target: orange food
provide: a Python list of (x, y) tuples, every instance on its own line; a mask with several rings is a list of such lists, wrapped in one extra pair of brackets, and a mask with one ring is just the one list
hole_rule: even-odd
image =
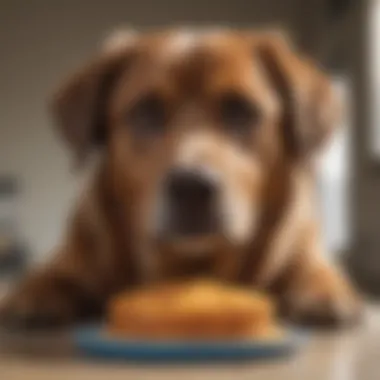
[(178, 284), (165, 284), (149, 289), (144, 289), (130, 293), (123, 293), (113, 299), (109, 306), (108, 315), (108, 330), (113, 336), (151, 339), (210, 339), (255, 338), (268, 338), (278, 334), (274, 322), (275, 308), (270, 299), (264, 295), (251, 290), (232, 287), (211, 281), (196, 281)]

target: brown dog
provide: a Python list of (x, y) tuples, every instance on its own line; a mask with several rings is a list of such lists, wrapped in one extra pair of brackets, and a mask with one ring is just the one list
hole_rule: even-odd
[(20, 327), (70, 322), (102, 310), (110, 296), (121, 289), (179, 276), (207, 275), (268, 290), (276, 295), (288, 317), (299, 322), (327, 323), (352, 321), (357, 315), (359, 307), (356, 295), (341, 273), (327, 263), (321, 246), (315, 211), (313, 160), (333, 128), (337, 109), (329, 81), (321, 71), (299, 54), (281, 35), (263, 32), (233, 31), (183, 31), (178, 30), (133, 35), (120, 34), (107, 45), (94, 60), (69, 79), (54, 98), (53, 109), (61, 131), (78, 160), (82, 163), (96, 148), (101, 157), (91, 183), (75, 209), (65, 241), (50, 264), (24, 281), (2, 306), (3, 321)]

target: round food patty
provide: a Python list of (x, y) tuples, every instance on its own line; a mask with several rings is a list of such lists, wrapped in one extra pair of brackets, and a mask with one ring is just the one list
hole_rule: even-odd
[(274, 322), (274, 306), (271, 300), (266, 296), (250, 289), (244, 289), (206, 280), (199, 280), (192, 282), (163, 284), (149, 288), (123, 293), (114, 298), (109, 305), (107, 326), (109, 331), (113, 336), (150, 339), (205, 339), (256, 338), (272, 337), (276, 329)]

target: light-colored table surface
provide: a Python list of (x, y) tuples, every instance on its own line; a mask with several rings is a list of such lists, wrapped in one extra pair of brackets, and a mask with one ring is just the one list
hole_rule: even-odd
[[(257, 361), (232, 364), (194, 365), (155, 365), (145, 366), (122, 363), (110, 363), (91, 361), (74, 354), (69, 340), (64, 336), (55, 336), (54, 341), (59, 341), (58, 345), (47, 342), (46, 338), (42, 341), (33, 338), (17, 340), (0, 337), (0, 380), (52, 380), (56, 379), (105, 380), (140, 380), (147, 380), (151, 379), (160, 380), (196, 380), (200, 379), (215, 380), (234, 379), (289, 380), (380, 380), (380, 307), (369, 306), (365, 324), (354, 330), (337, 333), (319, 333), (314, 335), (302, 350), (289, 358), (269, 361)], [(33, 347), (34, 355), (29, 352)]]

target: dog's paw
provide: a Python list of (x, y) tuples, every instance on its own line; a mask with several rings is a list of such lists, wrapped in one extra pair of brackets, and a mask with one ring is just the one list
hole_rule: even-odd
[(297, 325), (313, 327), (322, 327), (326, 328), (335, 327), (345, 327), (354, 325), (360, 322), (363, 316), (364, 306), (359, 296), (348, 286), (340, 287), (333, 283), (319, 283), (312, 286), (299, 287), (296, 291), (289, 294), (282, 306), (282, 311), (286, 318)]
[(5, 330), (10, 331), (20, 331), (55, 328), (67, 324), (70, 320), (72, 315), (69, 302), (65, 297), (48, 284), (42, 284), (38, 286), (25, 284), (7, 297), (0, 305), (0, 327)]
[(286, 316), (290, 321), (298, 325), (313, 327), (323, 327), (327, 328), (332, 327), (343, 327), (353, 325), (357, 323), (361, 320), (363, 308), (358, 300), (351, 300), (337, 299), (326, 295), (321, 297), (309, 295), (302, 298), (287, 307)]

